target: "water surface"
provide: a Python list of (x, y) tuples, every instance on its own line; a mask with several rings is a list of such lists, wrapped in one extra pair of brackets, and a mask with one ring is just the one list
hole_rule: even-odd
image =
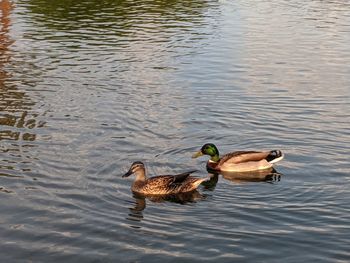
[[(167, 262), (171, 261), (262, 262), (348, 262), (350, 258), (350, 168), (348, 158), (350, 150), (350, 4), (346, 1), (198, 1), (121, 1), (105, 0), (71, 1), (17, 0), (12, 5), (6, 0), (1, 1), (0, 37), (0, 131), (1, 259), (8, 262), (63, 262)], [(206, 177), (205, 158), (193, 160), (189, 157), (206, 142), (215, 142), (221, 151), (281, 149), (287, 157), (275, 167), (278, 174), (268, 181), (243, 181), (221, 174), (188, 198), (178, 200), (142, 199), (132, 196), (130, 189), (131, 181), (120, 178), (134, 160), (144, 161), (150, 175), (182, 172), (188, 169), (199, 169), (197, 176)]]

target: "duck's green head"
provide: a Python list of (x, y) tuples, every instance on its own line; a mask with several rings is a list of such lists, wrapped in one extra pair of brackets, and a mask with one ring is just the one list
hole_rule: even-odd
[(133, 163), (132, 164), (127, 173), (126, 173), (122, 176), (123, 178), (126, 177), (130, 176), (130, 175), (135, 173), (138, 174), (140, 172), (144, 172), (145, 168), (144, 164), (142, 162), (138, 161), (137, 161)]
[(211, 157), (210, 159), (215, 162), (218, 162), (220, 158), (219, 156), (219, 152), (217, 148), (214, 144), (210, 143), (206, 143), (208, 144), (203, 145), (200, 151), (199, 151), (192, 156), (192, 158), (196, 158), (201, 156), (204, 155), (208, 155)]

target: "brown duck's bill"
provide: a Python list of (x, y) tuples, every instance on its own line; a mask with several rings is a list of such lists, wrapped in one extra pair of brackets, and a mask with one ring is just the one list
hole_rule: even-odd
[(132, 173), (132, 171), (130, 170), (121, 177), (124, 178), (130, 176)]
[(191, 158), (196, 158), (201, 156), (204, 154), (200, 151), (199, 151), (191, 156), (193, 157)]

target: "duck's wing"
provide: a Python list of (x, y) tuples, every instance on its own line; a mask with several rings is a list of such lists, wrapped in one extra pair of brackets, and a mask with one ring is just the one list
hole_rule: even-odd
[(277, 150), (273, 150), (273, 151), (260, 152), (256, 151), (240, 151), (229, 153), (223, 156), (220, 160), (220, 164), (227, 163), (238, 164), (248, 162), (257, 162), (262, 160), (266, 160), (267, 162), (272, 163), (276, 162), (282, 159), (283, 155), (281, 151)]
[(258, 161), (263, 159), (267, 157), (268, 153), (266, 152), (246, 151), (235, 151), (237, 152), (233, 152), (223, 155), (220, 160), (220, 164), (227, 163), (237, 164), (252, 161)]
[(156, 187), (168, 185), (172, 183), (173, 181), (173, 176), (171, 175), (157, 175), (159, 176), (154, 176), (147, 179), (147, 181), (146, 181), (148, 185), (154, 185)]
[(184, 182), (188, 177), (188, 176), (196, 171), (197, 170), (194, 170), (186, 172), (180, 174), (172, 175), (160, 175), (152, 177), (146, 180), (148, 185), (152, 185), (155, 187), (165, 187), (169, 186), (173, 184), (180, 184)]
[(190, 171), (179, 174), (173, 176), (173, 181), (170, 183), (178, 184), (183, 182), (187, 179), (189, 175), (197, 171), (195, 170), (191, 170), (193, 171)]
[(169, 175), (161, 175), (159, 176), (155, 176), (147, 179), (146, 182), (143, 187), (143, 192), (147, 194), (166, 194), (170, 185), (172, 184), (173, 180), (173, 176)]
[(143, 187), (143, 192), (147, 194), (169, 194), (179, 192), (181, 192), (185, 184), (186, 185), (191, 183), (193, 178), (188, 176), (192, 173), (196, 171), (190, 171), (188, 172), (187, 172), (175, 175), (164, 175), (152, 177), (148, 179), (147, 179), (146, 183)]

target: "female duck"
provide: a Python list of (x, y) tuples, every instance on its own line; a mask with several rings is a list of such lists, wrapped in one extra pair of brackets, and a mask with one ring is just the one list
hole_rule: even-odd
[(203, 155), (209, 155), (210, 159), (207, 163), (207, 169), (216, 171), (237, 172), (245, 172), (261, 170), (271, 168), (273, 164), (283, 159), (284, 156), (280, 150), (275, 150), (263, 152), (251, 151), (239, 151), (228, 153), (220, 157), (219, 152), (217, 148), (214, 144), (209, 143), (202, 146), (201, 150), (192, 156), (192, 158), (196, 158)]
[(131, 188), (133, 192), (146, 195), (161, 195), (176, 194), (190, 192), (196, 189), (200, 184), (209, 178), (198, 178), (190, 176), (191, 172), (192, 173), (196, 171), (191, 171), (175, 175), (163, 175), (147, 178), (145, 172), (145, 167), (143, 163), (139, 161), (132, 164), (129, 170), (123, 177), (127, 177), (132, 174), (136, 174), (136, 178)]

